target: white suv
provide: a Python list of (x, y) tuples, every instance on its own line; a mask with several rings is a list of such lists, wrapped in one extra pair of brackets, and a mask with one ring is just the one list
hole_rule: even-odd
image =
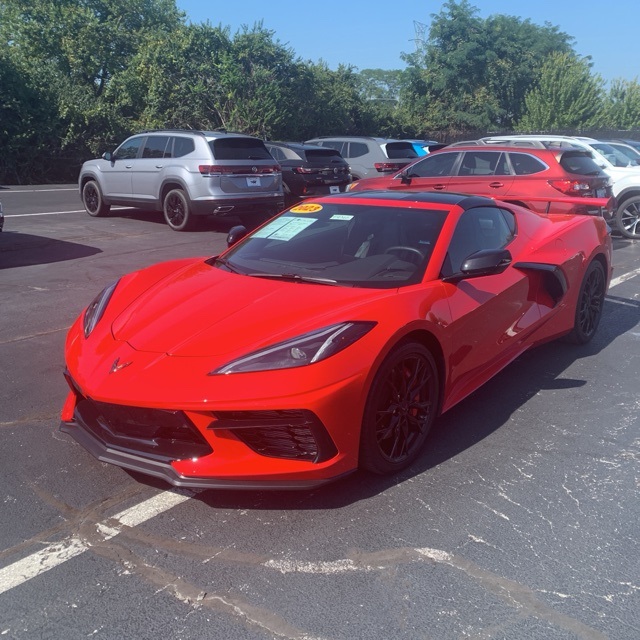
[(246, 226), (253, 227), (274, 215), (284, 208), (281, 168), (269, 153), (261, 139), (245, 135), (220, 131), (162, 130), (139, 133), (127, 139), (112, 153), (104, 153), (101, 158), (87, 161), (83, 164), (79, 178), (80, 194), (87, 213), (92, 216), (103, 216), (109, 213), (111, 205), (121, 205), (163, 211), (166, 222), (174, 230), (181, 231), (192, 227), (198, 216), (238, 216)]
[(551, 149), (556, 148), (560, 149), (577, 148), (590, 152), (594, 160), (611, 179), (613, 196), (616, 200), (616, 208), (614, 218), (616, 227), (623, 236), (634, 239), (640, 239), (640, 166), (617, 166), (612, 161), (612, 156), (602, 143), (592, 138), (555, 135), (534, 134), (532, 135), (514, 135), (492, 136), (482, 138), (478, 141), (483, 144), (504, 144), (522, 147), (543, 147)]

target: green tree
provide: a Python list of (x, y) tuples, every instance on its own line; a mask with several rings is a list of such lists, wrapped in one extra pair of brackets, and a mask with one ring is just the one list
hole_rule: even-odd
[(547, 131), (567, 129), (583, 129), (598, 126), (602, 119), (604, 82), (600, 76), (592, 75), (589, 60), (570, 53), (553, 53), (542, 66), (537, 84), (525, 97), (526, 111), (517, 125), (518, 131)]
[(626, 130), (640, 128), (640, 85), (637, 79), (631, 80), (618, 79), (613, 81), (604, 102), (603, 115), (604, 122), (607, 127)]
[(572, 38), (547, 23), (542, 27), (516, 17), (497, 15), (484, 20), (478, 16), (478, 9), (465, 0), (448, 0), (439, 14), (432, 14), (428, 39), (414, 53), (403, 55), (409, 66), (408, 81), (403, 87), (401, 116), (405, 126), (424, 131), (445, 130), (456, 132), (500, 127), (509, 128), (520, 116), (524, 96), (533, 84), (543, 61), (552, 51), (571, 52)]

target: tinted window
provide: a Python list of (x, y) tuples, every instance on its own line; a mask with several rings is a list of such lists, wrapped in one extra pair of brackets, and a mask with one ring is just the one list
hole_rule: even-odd
[(363, 143), (357, 142), (350, 142), (348, 146), (348, 151), (346, 157), (350, 158), (354, 158), (361, 157), (367, 154), (369, 150), (367, 145)]
[(512, 213), (506, 210), (495, 207), (478, 207), (467, 211), (462, 215), (456, 227), (442, 270), (442, 276), (449, 276), (459, 272), (464, 261), (473, 253), (482, 250), (504, 248), (512, 239), (515, 232), (515, 220)]
[(509, 154), (514, 171), (516, 175), (530, 175), (544, 171), (548, 168), (542, 161), (535, 157), (524, 153), (511, 153)]
[(458, 175), (465, 176), (479, 176), (502, 175), (508, 175), (510, 171), (506, 162), (506, 154), (499, 152), (471, 151), (464, 152), (464, 154)]
[(337, 162), (343, 162), (343, 158), (337, 150), (333, 149), (307, 149), (305, 152), (308, 161)]
[(173, 157), (181, 157), (187, 155), (195, 150), (195, 144), (193, 139), (184, 137), (174, 137), (173, 140)]
[(167, 150), (170, 140), (169, 136), (148, 136), (143, 149), (142, 156), (144, 158), (159, 158), (170, 157), (170, 154)]
[(343, 285), (381, 288), (395, 287), (420, 281), (447, 214), (443, 211), (351, 204), (323, 203), (323, 205), (301, 205), (301, 211), (296, 213), (297, 206), (273, 219), (225, 256), (234, 270), (246, 274), (295, 274), (305, 277), (329, 279)]
[(274, 146), (267, 145), (267, 148), (270, 153), (273, 157), (275, 159), (279, 161), (283, 161), (286, 159), (285, 155), (281, 149), (281, 148)]
[(452, 175), (454, 165), (459, 155), (456, 151), (452, 153), (439, 153), (427, 156), (426, 158), (412, 165), (407, 171), (408, 177), (439, 177)]
[(118, 159), (133, 159), (137, 157), (140, 147), (142, 143), (143, 139), (142, 137), (137, 137), (126, 141), (117, 149), (114, 155)]
[(321, 146), (331, 148), (336, 150), (344, 156), (346, 155), (346, 151), (347, 143), (336, 141), (326, 140), (328, 141), (321, 141), (312, 143)]
[(559, 163), (563, 169), (572, 174), (589, 175), (596, 175), (601, 173), (601, 169), (587, 152), (573, 151), (567, 151), (562, 154), (559, 160)]
[(405, 142), (392, 142), (385, 145), (386, 154), (389, 159), (415, 158), (419, 157), (411, 143)]
[(212, 150), (216, 160), (254, 160), (273, 159), (267, 150), (264, 144), (261, 140), (250, 138), (231, 137), (227, 138), (220, 138), (209, 141), (209, 145)]

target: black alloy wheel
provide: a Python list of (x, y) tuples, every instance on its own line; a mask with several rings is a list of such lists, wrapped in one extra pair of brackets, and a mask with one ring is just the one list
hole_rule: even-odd
[(369, 393), (363, 420), (360, 450), (360, 466), (377, 474), (390, 474), (409, 466), (420, 454), (436, 416), (438, 405), (439, 388), (437, 368), (431, 352), (421, 344), (410, 342), (398, 347), (385, 359), (377, 373)]
[(588, 267), (582, 282), (576, 307), (574, 327), (568, 337), (569, 341), (575, 344), (586, 344), (592, 339), (596, 332), (602, 316), (606, 291), (606, 284), (605, 271), (602, 265), (598, 260), (594, 260)]
[(82, 199), (85, 209), (90, 216), (95, 217), (99, 217), (106, 216), (110, 210), (110, 206), (105, 203), (99, 186), (96, 181), (90, 180), (83, 185), (82, 192)]
[(622, 202), (615, 214), (616, 226), (622, 235), (628, 238), (635, 239), (640, 239), (640, 196), (635, 196)]
[(163, 205), (164, 217), (170, 228), (176, 231), (183, 231), (189, 229), (193, 224), (193, 217), (191, 214), (189, 203), (185, 194), (181, 189), (173, 189), (166, 194)]

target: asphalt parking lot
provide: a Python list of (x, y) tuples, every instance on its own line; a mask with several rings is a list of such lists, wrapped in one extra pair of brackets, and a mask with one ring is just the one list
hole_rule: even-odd
[(124, 273), (165, 259), (214, 254), (223, 249), (230, 222), (209, 222), (197, 231), (176, 234), (163, 223), (162, 215), (121, 208), (105, 219), (86, 216), (74, 186), (0, 188), (6, 219), (0, 238), (0, 478), (0, 636), (4, 638), (138, 638), (431, 639), (637, 640), (640, 636), (640, 416), (640, 242), (614, 238), (614, 278), (598, 335), (586, 348), (555, 342), (530, 352), (440, 419), (423, 458), (398, 477), (380, 478), (361, 473), (311, 492), (175, 491), (157, 481), (100, 463), (57, 428), (67, 386), (62, 376), (64, 334), (79, 313), (103, 287)]

